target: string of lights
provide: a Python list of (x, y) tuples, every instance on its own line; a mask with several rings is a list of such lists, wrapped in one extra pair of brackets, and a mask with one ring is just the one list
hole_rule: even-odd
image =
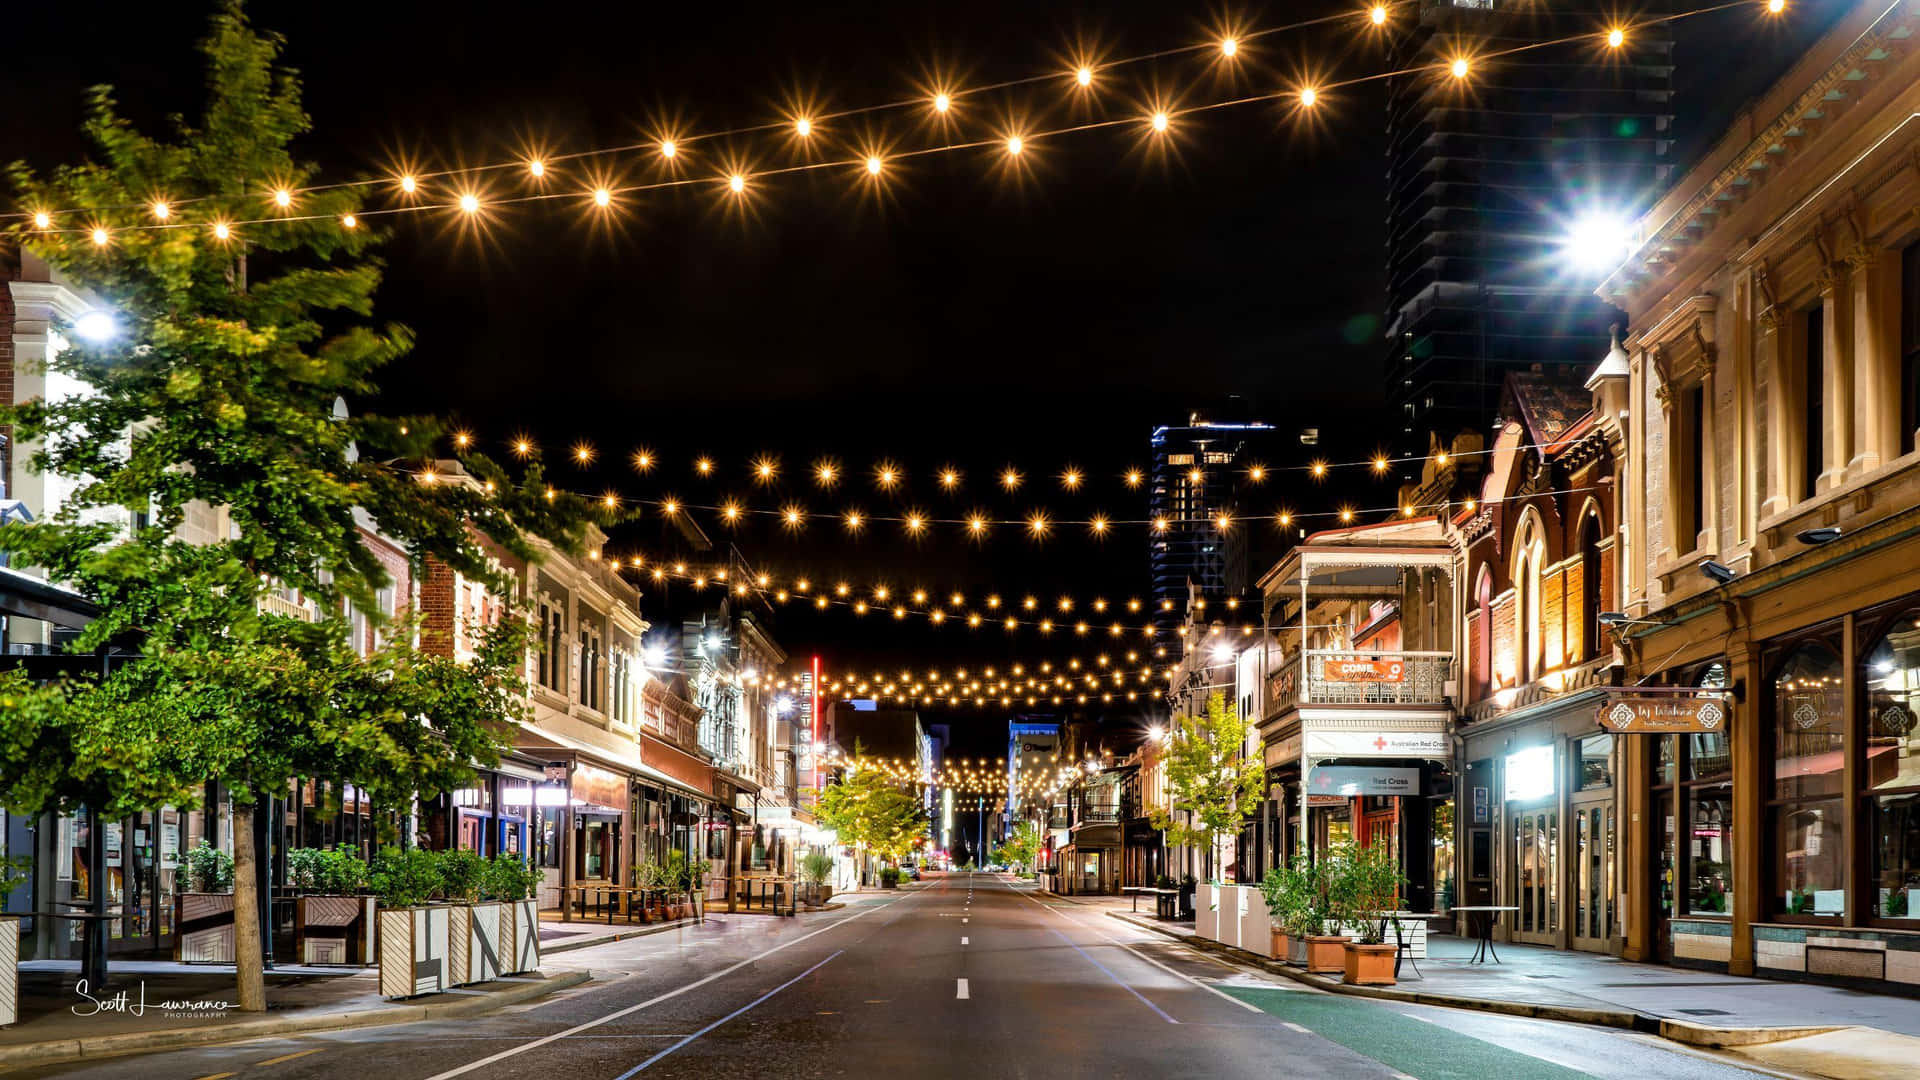
[[(387, 177), (319, 185), (276, 184), (241, 197), (205, 195), (176, 198), (157, 192), (144, 202), (79, 208), (32, 207), (6, 216), (23, 222), (29, 234), (48, 237), (83, 236), (96, 248), (109, 249), (118, 234), (198, 229), (224, 245), (240, 239), (241, 228), (334, 220), (344, 229), (358, 229), (369, 219), (449, 212), (473, 222), (511, 206), (573, 201), (608, 214), (640, 194), (692, 187), (714, 188), (737, 199), (749, 195), (749, 187), (780, 176), (844, 169), (866, 183), (881, 183), (890, 168), (915, 157), (992, 149), (1006, 162), (1017, 162), (1039, 143), (1079, 133), (1127, 127), (1151, 140), (1168, 138), (1183, 118), (1209, 111), (1260, 103), (1289, 102), (1296, 113), (1311, 113), (1339, 90), (1389, 78), (1427, 75), (1464, 84), (1482, 66), (1528, 51), (1592, 41), (1606, 54), (1623, 48), (1634, 33), (1648, 27), (1756, 3), (1771, 15), (1784, 12), (1785, 0), (1731, 0), (1716, 5), (1615, 23), (1588, 32), (1482, 52), (1464, 48), (1442, 61), (1324, 82), (1302, 82), (1281, 90), (1192, 105), (1152, 99), (1145, 110), (1042, 130), (1025, 130), (1016, 122), (1003, 122), (988, 136), (956, 138), (961, 103), (970, 95), (1046, 81), (1050, 76), (1036, 76), (969, 90), (956, 86), (933, 87), (932, 93), (815, 118), (803, 113), (772, 122), (702, 134), (663, 132), (645, 142), (551, 156), (531, 154), (514, 161), (426, 174), (405, 168)], [(682, 176), (692, 147), (703, 141), (777, 132), (805, 147), (825, 147), (825, 119), (910, 107), (925, 109), (945, 136), (939, 143), (899, 150), (870, 139), (842, 155), (755, 169), (743, 155), (722, 154), (722, 172)], [(1259, 31), (1223, 33), (1209, 42), (1167, 49), (1122, 61), (1085, 60), (1051, 76), (1096, 105), (1095, 82), (1124, 64), (1186, 53), (1208, 55), (1214, 64), (1237, 64), (1245, 53), (1243, 42), (1263, 35), (1350, 18), (1377, 31), (1387, 26), (1402, 3), (1378, 3), (1349, 13)], [(581, 190), (544, 190), (559, 177), (552, 163), (646, 151), (673, 176), (627, 184), (602, 173)], [(297, 205), (303, 196), (340, 190), (392, 192), (401, 203), (334, 213), (302, 213)], [(478, 181), (479, 175), (510, 170), (535, 189), (512, 195), (490, 193)], [(462, 178), (448, 199), (428, 201), (426, 179)], [(215, 213), (196, 220), (185, 210), (207, 202), (215, 205)], [(249, 215), (238, 211), (251, 200), (263, 200), (268, 208)], [(144, 220), (113, 222), (109, 214), (142, 213)]]
[[(872, 525), (899, 524), (910, 539), (926, 539), (936, 525), (963, 526), (969, 540), (984, 540), (996, 527), (1019, 526), (1032, 540), (1043, 541), (1060, 534), (1069, 526), (1084, 527), (1093, 539), (1103, 539), (1122, 526), (1145, 526), (1153, 533), (1165, 533), (1177, 525), (1206, 523), (1221, 531), (1263, 520), (1283, 529), (1307, 522), (1336, 521), (1345, 526), (1366, 518), (1411, 518), (1434, 514), (1471, 513), (1494, 503), (1531, 498), (1536, 492), (1489, 500), (1445, 498), (1386, 507), (1363, 507), (1346, 504), (1335, 510), (1299, 512), (1283, 508), (1263, 517), (1237, 517), (1225, 512), (1204, 518), (1179, 518), (1161, 515), (1145, 518), (1116, 518), (1098, 514), (1087, 518), (1057, 517), (1040, 508), (1019, 519), (993, 517), (981, 510), (960, 518), (940, 517), (912, 509), (892, 514), (870, 514), (856, 507), (838, 513), (813, 511), (793, 503), (779, 508), (754, 507), (735, 499), (719, 504), (685, 503), (673, 497), (633, 498), (610, 490), (599, 495), (571, 490), (565, 493), (593, 502), (610, 513), (650, 506), (668, 518), (697, 511), (714, 513), (724, 527), (735, 527), (752, 518), (777, 518), (796, 531), (809, 522), (838, 521), (849, 535), (863, 534)], [(639, 569), (643, 568), (615, 555), (609, 559), (617, 568)], [(421, 480), (432, 483), (441, 478), (431, 471), (421, 471)], [(563, 489), (548, 486), (548, 498), (557, 498)], [(1562, 494), (1586, 489), (1568, 489)]]
[[(1347, 469), (1365, 470), (1378, 477), (1386, 477), (1396, 465), (1431, 462), (1440, 467), (1494, 454), (1496, 448), (1439, 452), (1395, 457), (1382, 451), (1363, 460), (1331, 461), (1319, 457), (1297, 465), (1274, 465), (1254, 461), (1235, 467), (1235, 473), (1254, 485), (1283, 474), (1304, 473), (1319, 481)], [(869, 470), (874, 489), (880, 493), (903, 494), (912, 481), (912, 471), (894, 459), (882, 457)], [(853, 471), (835, 456), (816, 457), (805, 470), (813, 486), (830, 491), (851, 480)], [(788, 473), (782, 455), (765, 451), (748, 459), (746, 478), (762, 488), (778, 485)], [(1063, 492), (1070, 494), (1090, 493), (1095, 487), (1095, 472), (1069, 462), (1052, 474)], [(1011, 494), (1027, 486), (1032, 478), (1047, 474), (1008, 463), (993, 477), (996, 487)], [(628, 460), (637, 474), (650, 477), (665, 469), (668, 458), (644, 446), (631, 452)], [(949, 463), (931, 474), (943, 494), (956, 495), (966, 488), (966, 471)], [(697, 454), (688, 457), (689, 470), (697, 480), (719, 482), (727, 478), (713, 456)], [(602, 455), (590, 440), (573, 440), (567, 459), (583, 470), (597, 465)], [(1128, 490), (1140, 490), (1153, 480), (1148, 470), (1130, 466), (1110, 473)], [(538, 444), (529, 436), (521, 433), (501, 442), (515, 456), (526, 458), (539, 452)], [(481, 442), (471, 430), (457, 430), (450, 435), (455, 451), (466, 452)], [(1197, 482), (1216, 468), (1202, 465), (1180, 470)], [(1517, 451), (1553, 449), (1558, 443), (1523, 443), (1510, 448)]]

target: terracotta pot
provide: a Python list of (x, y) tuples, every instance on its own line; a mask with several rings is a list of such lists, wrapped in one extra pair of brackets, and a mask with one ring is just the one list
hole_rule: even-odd
[(1290, 944), (1290, 937), (1283, 929), (1274, 928), (1270, 930), (1271, 936), (1271, 956), (1282, 961), (1286, 960), (1289, 954)]
[(1344, 981), (1350, 984), (1361, 985), (1391, 985), (1395, 983), (1394, 964), (1397, 947), (1392, 944), (1374, 945), (1349, 943), (1344, 946)]
[(1343, 950), (1348, 940), (1339, 936), (1309, 935), (1306, 940), (1306, 970), (1310, 973), (1337, 973), (1344, 970)]

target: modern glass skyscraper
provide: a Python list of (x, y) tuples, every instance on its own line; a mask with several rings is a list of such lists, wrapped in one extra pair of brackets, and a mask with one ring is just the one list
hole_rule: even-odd
[(1247, 420), (1217, 420), (1202, 412), (1193, 412), (1184, 425), (1163, 425), (1152, 429), (1149, 516), (1166, 524), (1149, 532), (1153, 614), (1157, 643), (1169, 645), (1183, 616), (1190, 581), (1206, 595), (1218, 596), (1224, 592), (1229, 578), (1227, 544), (1215, 519), (1232, 505), (1237, 469), (1245, 467), (1245, 457), (1271, 438), (1275, 429), (1269, 423)]
[[(1418, 0), (1417, 12), (1400, 9), (1390, 68), (1419, 72), (1393, 79), (1388, 89), (1388, 396), (1394, 408), (1395, 456), (1425, 454), (1429, 431), (1448, 438), (1463, 428), (1487, 426), (1504, 372), (1533, 365), (1591, 367), (1607, 346), (1609, 324), (1622, 316), (1592, 294), (1598, 279), (1624, 251), (1627, 227), (1669, 182), (1672, 165), (1672, 36), (1665, 25), (1644, 25), (1671, 6), (1664, 0), (1623, 7), (1605, 0)], [(1612, 46), (1607, 31), (1623, 22), (1639, 23)]]

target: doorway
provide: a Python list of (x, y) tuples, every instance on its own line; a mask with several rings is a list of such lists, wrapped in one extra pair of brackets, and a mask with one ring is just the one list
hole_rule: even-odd
[(1508, 818), (1513, 824), (1510, 852), (1512, 874), (1508, 902), (1520, 909), (1512, 914), (1512, 938), (1517, 941), (1553, 946), (1560, 945), (1560, 816), (1557, 807), (1545, 805), (1530, 808), (1510, 807)]

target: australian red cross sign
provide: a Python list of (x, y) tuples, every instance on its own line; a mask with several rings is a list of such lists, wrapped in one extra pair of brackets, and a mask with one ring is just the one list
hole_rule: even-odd
[(1660, 693), (1642, 689), (1611, 693), (1598, 711), (1598, 722), (1603, 728), (1618, 733), (1705, 733), (1725, 731), (1729, 717), (1728, 696), (1689, 689), (1683, 693)]

